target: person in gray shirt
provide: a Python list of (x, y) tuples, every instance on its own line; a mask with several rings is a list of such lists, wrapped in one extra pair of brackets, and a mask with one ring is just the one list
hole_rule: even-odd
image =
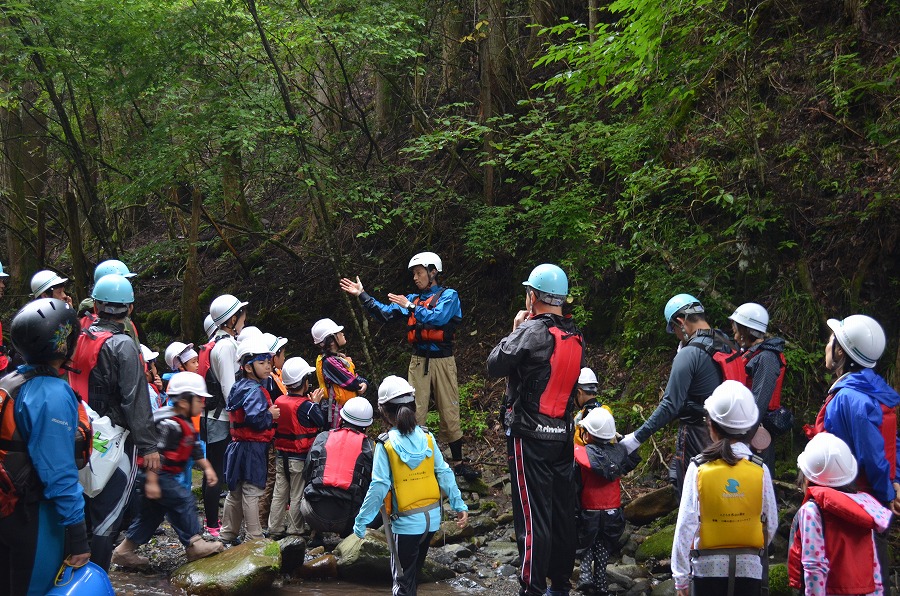
[(674, 456), (669, 465), (669, 477), (680, 497), (684, 476), (691, 459), (702, 452), (710, 442), (703, 402), (723, 380), (721, 371), (710, 355), (711, 351), (733, 352), (732, 344), (726, 335), (720, 331), (712, 329), (706, 320), (704, 307), (698, 299), (688, 294), (679, 294), (670, 299), (664, 310), (664, 316), (667, 323), (667, 331), (676, 335), (680, 342), (663, 396), (656, 409), (640, 428), (624, 437), (621, 441), (630, 454), (655, 433), (676, 418), (680, 421)]

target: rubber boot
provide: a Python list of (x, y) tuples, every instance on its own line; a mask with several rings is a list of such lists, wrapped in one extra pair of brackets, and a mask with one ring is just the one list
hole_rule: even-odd
[(204, 540), (200, 535), (195, 535), (190, 540), (189, 544), (185, 549), (186, 555), (189, 562), (224, 551), (224, 544), (220, 542), (213, 542)]
[(122, 567), (136, 569), (147, 568), (151, 565), (149, 559), (140, 555), (136, 551), (137, 545), (126, 537), (121, 544), (113, 550), (111, 561), (112, 563)]

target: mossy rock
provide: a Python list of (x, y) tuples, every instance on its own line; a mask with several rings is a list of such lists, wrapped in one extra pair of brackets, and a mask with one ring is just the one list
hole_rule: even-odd
[(145, 333), (156, 332), (168, 336), (173, 336), (180, 333), (180, 324), (181, 316), (179, 311), (175, 310), (156, 310), (145, 314), (142, 319), (141, 324)]
[(176, 570), (170, 580), (172, 584), (184, 590), (189, 594), (205, 596), (225, 596), (248, 595), (264, 593), (269, 589), (280, 574), (281, 556), (279, 543), (264, 539), (249, 541), (216, 555), (189, 563)]
[(789, 587), (788, 578), (788, 570), (786, 564), (777, 564), (769, 566), (769, 596), (792, 596), (793, 590)]
[(652, 558), (657, 560), (667, 558), (671, 556), (675, 533), (675, 526), (673, 525), (662, 529), (647, 537), (641, 544), (636, 551), (635, 558), (642, 562)]

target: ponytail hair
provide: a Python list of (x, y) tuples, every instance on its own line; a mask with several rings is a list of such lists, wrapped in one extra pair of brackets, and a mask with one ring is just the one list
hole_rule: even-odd
[(709, 424), (719, 438), (713, 442), (703, 450), (700, 456), (701, 463), (706, 463), (720, 459), (726, 462), (728, 465), (733, 466), (740, 462), (742, 458), (734, 454), (731, 446), (732, 442), (737, 441), (749, 443), (755, 433), (758, 426), (755, 426), (748, 431), (738, 434), (724, 430), (720, 425), (709, 418)]
[(415, 401), (399, 404), (388, 402), (380, 406), (381, 412), (389, 424), (396, 427), (403, 436), (411, 434), (417, 426)]

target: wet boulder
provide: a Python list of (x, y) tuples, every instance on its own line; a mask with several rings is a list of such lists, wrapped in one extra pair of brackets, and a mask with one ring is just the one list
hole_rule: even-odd
[(675, 526), (673, 525), (661, 529), (645, 539), (639, 546), (635, 555), (638, 562), (643, 562), (652, 559), (657, 560), (670, 557), (675, 534)]
[(288, 536), (278, 542), (281, 553), (281, 572), (286, 575), (291, 575), (297, 569), (304, 564), (307, 544), (305, 539), (299, 536)]
[(645, 525), (676, 510), (679, 504), (678, 497), (673, 486), (667, 486), (641, 496), (627, 504), (624, 509), (625, 519), (635, 525)]
[(189, 563), (177, 569), (171, 577), (171, 583), (189, 594), (203, 596), (236, 596), (263, 593), (270, 588), (280, 574), (281, 556), (278, 543), (265, 539), (259, 539), (246, 542), (216, 555)]
[[(366, 583), (374, 581), (390, 583), (392, 579), (390, 564), (390, 553), (384, 533), (367, 528), (365, 538), (360, 538), (352, 534), (339, 543), (332, 553), (337, 559), (338, 574), (341, 578), (354, 582)], [(420, 584), (451, 579), (455, 574), (452, 570), (428, 558), (418, 578)]]

